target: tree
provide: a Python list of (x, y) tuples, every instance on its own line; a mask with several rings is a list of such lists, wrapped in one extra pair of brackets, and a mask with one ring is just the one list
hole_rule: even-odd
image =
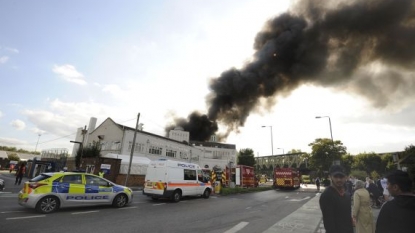
[(384, 169), (382, 166), (382, 161), (381, 157), (373, 152), (369, 153), (361, 153), (355, 156), (355, 167), (357, 170), (361, 170), (366, 171), (367, 175), (370, 176), (370, 174), (374, 171), (378, 172), (376, 173), (378, 174), (382, 174)]
[(76, 167), (80, 167), (81, 161), (81, 157), (84, 158), (96, 158), (100, 156), (101, 148), (101, 146), (99, 142), (97, 141), (93, 141), (91, 145), (92, 146), (82, 148), (82, 146), (80, 146), (76, 154), (75, 161)]
[[(407, 158), (403, 161), (402, 167), (406, 167), (407, 169), (407, 171), (412, 179), (413, 181), (415, 178), (415, 146), (413, 145), (411, 145), (406, 147), (403, 153), (403, 158)], [(415, 190), (415, 187), (414, 188)]]
[(246, 148), (248, 149), (243, 149), (239, 150), (238, 156), (238, 160), (237, 164), (239, 165), (243, 165), (252, 166), (252, 168), (255, 164), (254, 152), (252, 149)]
[(343, 167), (344, 167), (348, 174), (350, 174), (352, 169), (355, 162), (355, 157), (349, 154), (345, 154), (347, 155), (343, 155), (341, 160), (342, 162)]
[(20, 161), (20, 160), (19, 156), (15, 153), (12, 153), (8, 155), (9, 162), (10, 161)]
[(309, 160), (310, 167), (317, 171), (318, 174), (322, 174), (324, 171), (328, 171), (330, 166), (332, 165), (335, 160), (341, 160), (341, 156), (346, 154), (346, 148), (341, 141), (337, 140), (333, 142), (331, 139), (323, 138), (325, 139), (319, 138), (313, 142), (309, 144), (312, 148), (311, 156)]
[(393, 158), (392, 154), (387, 154), (382, 156), (381, 157), (381, 166), (383, 169), (380, 174), (382, 176), (384, 176), (389, 172), (396, 169), (396, 166), (393, 161)]

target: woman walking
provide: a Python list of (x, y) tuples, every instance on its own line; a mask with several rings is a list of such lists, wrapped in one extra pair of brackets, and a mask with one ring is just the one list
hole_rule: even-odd
[(356, 233), (375, 233), (375, 228), (373, 215), (371, 207), (371, 200), (369, 192), (365, 189), (365, 182), (359, 180), (356, 181), (355, 190), (353, 197), (353, 206), (352, 215), (356, 228)]

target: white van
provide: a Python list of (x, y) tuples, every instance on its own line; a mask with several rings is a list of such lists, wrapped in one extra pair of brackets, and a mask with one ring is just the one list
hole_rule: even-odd
[(164, 159), (158, 159), (160, 160), (153, 161), (148, 165), (143, 192), (143, 194), (148, 196), (155, 200), (162, 198), (169, 198), (175, 202), (179, 202), (182, 196), (197, 196), (199, 195), (208, 199), (212, 191), (212, 186), (210, 182), (209, 175), (204, 173), (199, 165), (190, 163), (183, 162)]

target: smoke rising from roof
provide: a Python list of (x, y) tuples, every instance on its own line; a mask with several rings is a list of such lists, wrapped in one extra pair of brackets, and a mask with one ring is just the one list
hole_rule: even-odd
[(251, 61), (239, 69), (232, 68), (223, 72), (220, 76), (210, 80), (209, 86), (211, 91), (206, 98), (208, 109), (207, 114), (192, 112), (187, 119), (176, 118), (174, 124), (166, 127), (166, 133), (175, 126), (180, 126), (190, 133), (191, 140), (204, 141), (209, 139), (211, 135), (217, 132), (219, 124), (226, 126), (226, 132), (218, 138), (223, 140), (233, 131), (238, 132), (238, 127), (243, 126), (249, 115), (259, 107), (271, 107), (261, 105), (261, 100), (291, 93), (291, 91), (303, 84), (309, 84), (334, 88), (355, 93), (368, 98), (377, 107), (386, 107), (390, 104), (398, 104), (415, 97), (415, 8), (412, 0), (327, 1), (305, 0), (298, 2), (290, 11), (267, 21), (262, 29), (256, 36), (254, 44), (255, 52)]

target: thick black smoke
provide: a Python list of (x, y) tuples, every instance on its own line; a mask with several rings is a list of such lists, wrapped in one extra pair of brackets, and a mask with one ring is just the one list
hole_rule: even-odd
[(168, 130), (175, 126), (180, 126), (189, 131), (192, 140), (204, 141), (217, 131), (219, 123), (227, 127), (227, 131), (221, 138), (225, 138), (231, 131), (237, 131), (239, 126), (243, 126), (249, 114), (259, 107), (261, 99), (289, 93), (302, 84), (310, 84), (331, 87), (355, 92), (372, 100), (375, 106), (385, 107), (396, 98), (414, 98), (415, 82), (415, 8), (412, 0), (383, 0), (347, 1), (307, 0), (298, 2), (292, 10), (268, 21), (255, 38), (253, 60), (241, 69), (232, 68), (222, 73), (220, 77), (214, 78), (209, 82), (211, 92), (207, 97), (208, 110), (206, 115), (194, 112), (186, 119), (176, 119), (174, 124), (165, 128)]

